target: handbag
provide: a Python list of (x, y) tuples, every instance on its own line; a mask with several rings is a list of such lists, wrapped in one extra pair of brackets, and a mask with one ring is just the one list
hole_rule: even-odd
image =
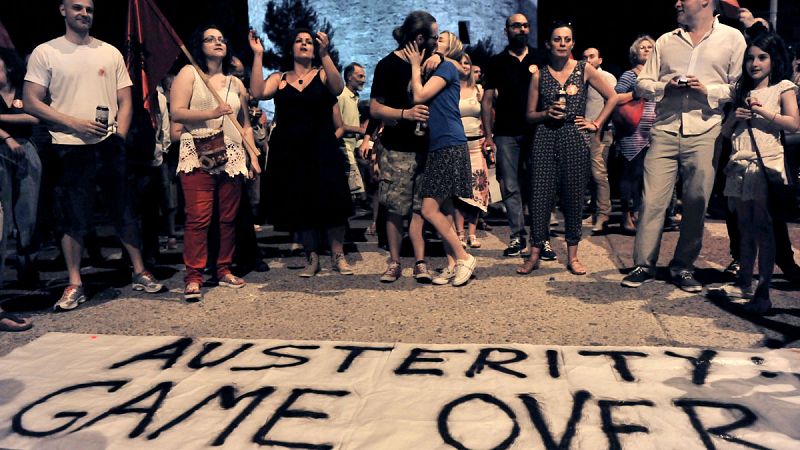
[(635, 99), (629, 102), (616, 106), (612, 115), (612, 122), (616, 130), (621, 132), (624, 134), (631, 134), (635, 131), (639, 124), (644, 110), (645, 100), (640, 98), (641, 99)]
[[(766, 181), (768, 194), (767, 203), (767, 207), (770, 214), (773, 218), (778, 218), (784, 220), (790, 219), (795, 216), (797, 208), (797, 200), (795, 196), (795, 190), (791, 176), (786, 177), (789, 179), (788, 184), (784, 184), (782, 178), (778, 173), (767, 168), (764, 163), (753, 133), (750, 119), (747, 122), (747, 129), (752, 145), (752, 147), (756, 154), (759, 167)], [(786, 158), (784, 158), (785, 173), (792, 174), (786, 165)], [(770, 173), (776, 175), (771, 177)]]
[(227, 163), (227, 149), (224, 140), (224, 135), (221, 129), (200, 128), (190, 131), (194, 144), (199, 163), (204, 171), (210, 171), (216, 168), (223, 166)]

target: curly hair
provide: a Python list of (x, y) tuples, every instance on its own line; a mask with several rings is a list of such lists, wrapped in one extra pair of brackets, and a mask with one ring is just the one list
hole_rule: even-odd
[[(192, 56), (197, 64), (203, 72), (208, 73), (208, 66), (206, 57), (203, 51), (203, 38), (205, 31), (212, 29), (219, 30), (224, 37), (225, 34), (221, 28), (213, 24), (209, 24), (197, 28), (193, 33), (190, 39), (190, 47)], [(232, 73), (233, 69), (233, 53), (228, 44), (226, 47), (226, 52), (222, 62), (222, 71), (224, 75), (228, 75)]]
[(642, 35), (637, 38), (629, 48), (629, 60), (632, 66), (637, 66), (639, 63), (639, 48), (642, 42), (649, 41), (655, 47), (655, 42), (653, 38), (648, 35)]

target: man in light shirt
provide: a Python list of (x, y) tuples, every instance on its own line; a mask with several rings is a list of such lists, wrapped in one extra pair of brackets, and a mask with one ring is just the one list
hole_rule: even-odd
[[(158, 292), (163, 288), (144, 267), (141, 251), (141, 235), (137, 221), (133, 214), (128, 193), (124, 144), (132, 116), (131, 82), (121, 54), (116, 48), (91, 36), (90, 31), (93, 22), (94, 0), (61, 0), (60, 11), (65, 20), (65, 35), (37, 46), (30, 58), (24, 86), (25, 111), (48, 124), (57, 161), (55, 194), (56, 202), (56, 222), (62, 234), (61, 244), (69, 275), (69, 284), (54, 307), (57, 311), (74, 309), (87, 299), (81, 281), (80, 267), (84, 236), (93, 229), (92, 221), (98, 183), (102, 188), (102, 193), (111, 219), (133, 265), (134, 271), (132, 288), (150, 293)], [(100, 123), (102, 106), (107, 114), (105, 123)], [(48, 91), (52, 100), (48, 106), (44, 101)]]
[(359, 194), (365, 191), (356, 159), (355, 154), (357, 140), (363, 136), (358, 108), (359, 94), (366, 82), (366, 74), (363, 66), (357, 63), (352, 63), (344, 68), (343, 74), (346, 86), (338, 98), (338, 105), (341, 113), (344, 126), (344, 134), (343, 138), (345, 154), (348, 160), (350, 167), (349, 179), (351, 194)]
[(675, 5), (680, 27), (661, 36), (637, 81), (636, 96), (656, 102), (656, 117), (651, 136), (651, 146), (645, 158), (643, 199), (634, 246), (633, 258), (635, 267), (622, 281), (622, 286), (635, 287), (653, 280), (660, 247), (664, 218), (676, 179), (680, 175), (682, 182), (683, 217), (681, 222), (679, 239), (669, 268), (672, 281), (685, 292), (702, 292), (702, 286), (693, 276), (694, 263), (702, 247), (705, 210), (713, 188), (715, 169), (715, 144), (720, 132), (723, 105), (731, 100), (734, 85), (740, 75), (746, 44), (740, 31), (719, 22), (714, 15), (715, 0), (678, 0)]
[[(592, 177), (596, 185), (596, 210), (592, 232), (602, 232), (608, 222), (611, 211), (610, 185), (608, 179), (608, 171), (607, 167), (609, 149), (613, 141), (613, 137), (610, 127), (610, 120), (603, 128), (592, 133), (590, 142)], [(584, 116), (588, 121), (595, 121), (605, 105), (605, 100), (595, 88), (589, 86), (587, 92), (587, 98)], [(603, 59), (598, 49), (589, 47), (583, 53), (583, 57), (586, 62), (596, 68), (610, 86), (614, 87), (618, 81), (613, 75), (601, 69)]]

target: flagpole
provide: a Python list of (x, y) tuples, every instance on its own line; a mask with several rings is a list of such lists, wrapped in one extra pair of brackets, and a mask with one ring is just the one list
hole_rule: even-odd
[[(250, 159), (251, 165), (256, 173), (261, 173), (261, 169), (257, 159), (261, 152), (255, 147), (254, 142), (250, 142), (239, 122), (233, 112), (226, 115), (240, 134)], [(191, 64), (200, 76), (202, 80), (217, 102), (221, 105), (225, 103), (216, 91), (212, 87), (208, 77), (199, 66), (185, 46), (181, 43), (180, 48)], [(247, 111), (245, 112), (247, 118)]]
[[(214, 98), (221, 106), (224, 102), (216, 91), (211, 85), (208, 77), (198, 65), (179, 37), (177, 36), (169, 23), (156, 6), (152, 4), (152, 0), (142, 0), (148, 3), (154, 13), (175, 42), (194, 68), (199, 73), (202, 80)], [(255, 143), (250, 141), (246, 135), (236, 116), (232, 113), (226, 115), (232, 123), (241, 136), (245, 148), (248, 154), (253, 170), (257, 173), (261, 173), (261, 168), (258, 162), (258, 157), (261, 153), (255, 145)], [(248, 117), (247, 110), (244, 117)]]

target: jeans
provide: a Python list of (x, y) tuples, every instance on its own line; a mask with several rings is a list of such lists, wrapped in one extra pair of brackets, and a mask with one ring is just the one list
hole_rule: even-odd
[(3, 228), (6, 234), (10, 233), (12, 228), (16, 228), (19, 236), (17, 243), (17, 253), (21, 255), (28, 255), (33, 249), (33, 238), (35, 230), (42, 169), (42, 165), (35, 145), (27, 139), (17, 138), (16, 140), (22, 147), (19, 152), (14, 152), (6, 145), (0, 145), (0, 202), (2, 202), (4, 211)]
[(647, 152), (647, 147), (638, 153), (633, 159), (629, 161), (623, 157), (623, 171), (620, 183), (620, 204), (622, 212), (638, 212), (641, 204), (644, 163), (644, 159)]
[(523, 152), (531, 146), (532, 136), (528, 135), (519, 136), (493, 136), (496, 147), (497, 178), (499, 182), (504, 204), (506, 208), (511, 236), (522, 237), (526, 236), (523, 208), (523, 198), (520, 171), (524, 156)]

